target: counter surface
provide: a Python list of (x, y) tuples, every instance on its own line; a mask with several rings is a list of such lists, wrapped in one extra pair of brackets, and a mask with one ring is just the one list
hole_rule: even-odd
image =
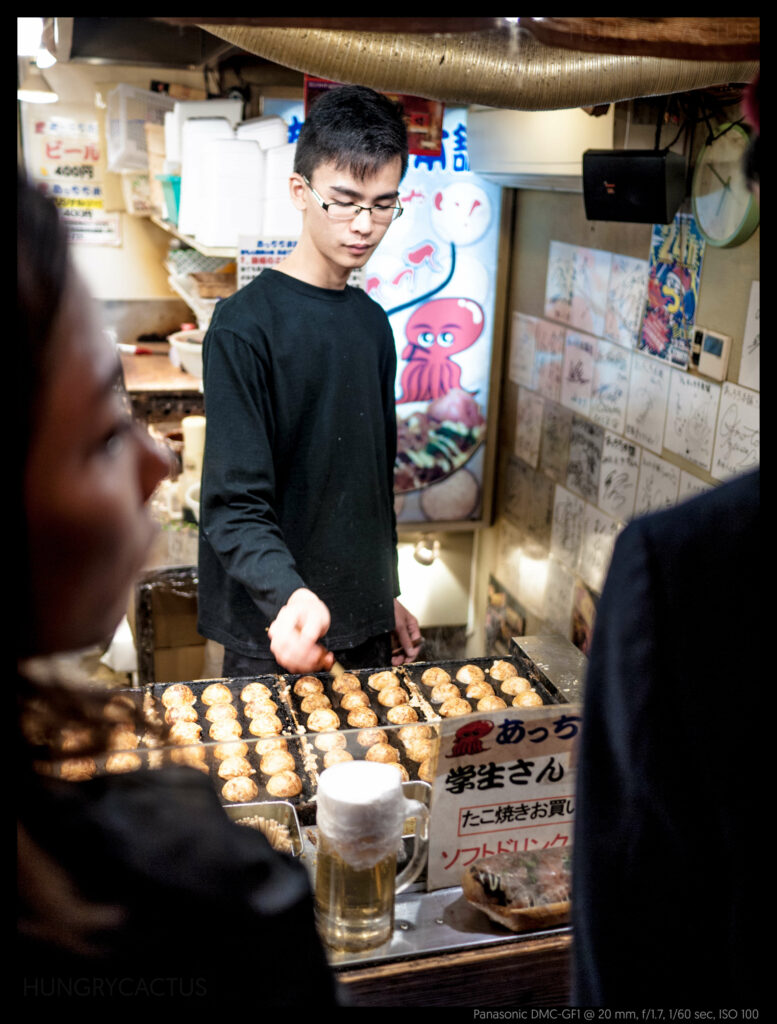
[(190, 391), (196, 393), (201, 392), (201, 380), (179, 368), (175, 367), (166, 354), (138, 355), (121, 353), (121, 360), (124, 376), (125, 386), (129, 394), (140, 392), (152, 392), (175, 393)]

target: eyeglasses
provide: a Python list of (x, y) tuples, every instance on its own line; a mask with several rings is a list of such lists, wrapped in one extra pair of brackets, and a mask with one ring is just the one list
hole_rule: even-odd
[(318, 203), (331, 219), (337, 221), (349, 221), (356, 218), (361, 212), (366, 211), (370, 213), (376, 224), (387, 224), (400, 217), (403, 211), (398, 197), (396, 201), (397, 205), (384, 205), (378, 204), (371, 206), (362, 206), (354, 203), (332, 202), (326, 202), (312, 186), (307, 177), (302, 175), (302, 179), (307, 186)]

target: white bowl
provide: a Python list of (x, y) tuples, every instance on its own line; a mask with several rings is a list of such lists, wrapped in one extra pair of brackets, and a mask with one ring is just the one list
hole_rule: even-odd
[(195, 377), (201, 379), (203, 375), (202, 352), (202, 342), (188, 341), (174, 335), (168, 339), (179, 360), (182, 367), (185, 371)]

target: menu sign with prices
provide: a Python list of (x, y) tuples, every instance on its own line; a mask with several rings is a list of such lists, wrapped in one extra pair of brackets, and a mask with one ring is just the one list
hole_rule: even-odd
[(53, 199), (66, 225), (70, 241), (79, 244), (120, 246), (121, 242), (120, 218), (118, 213), (107, 212), (105, 207), (104, 166), (99, 126), (95, 119), (58, 114), (32, 118), (25, 126), (25, 147), (27, 168), (37, 188)]
[(582, 719), (580, 704), (563, 704), (529, 708), (511, 708), (478, 716), (446, 720), (440, 724), (440, 747), (433, 787), (427, 880), (428, 891), (458, 885), (466, 868), (476, 860), (493, 855), (568, 846), (572, 843), (576, 768), (576, 746)]

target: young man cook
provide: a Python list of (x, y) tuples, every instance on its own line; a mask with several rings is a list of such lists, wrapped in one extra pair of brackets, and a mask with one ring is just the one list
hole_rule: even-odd
[(394, 663), (414, 659), (422, 643), (417, 621), (399, 602), (393, 487), (396, 434), (394, 387), (397, 353), (386, 313), (360, 289), (346, 285), (352, 271), (366, 263), (401, 210), (398, 187), (407, 165), (407, 136), (400, 110), (384, 96), (362, 87), (346, 85), (321, 95), (309, 112), (298, 141), (290, 189), (292, 202), (302, 212), (303, 226), (297, 246), (287, 258), (217, 305), (203, 348), (207, 428), (202, 482), (199, 566), (199, 630), (225, 647), (224, 676), (236, 676), (278, 671), (305, 672), (330, 669), (335, 658), (348, 668), (378, 667), (392, 661), (392, 632), (402, 649)]

